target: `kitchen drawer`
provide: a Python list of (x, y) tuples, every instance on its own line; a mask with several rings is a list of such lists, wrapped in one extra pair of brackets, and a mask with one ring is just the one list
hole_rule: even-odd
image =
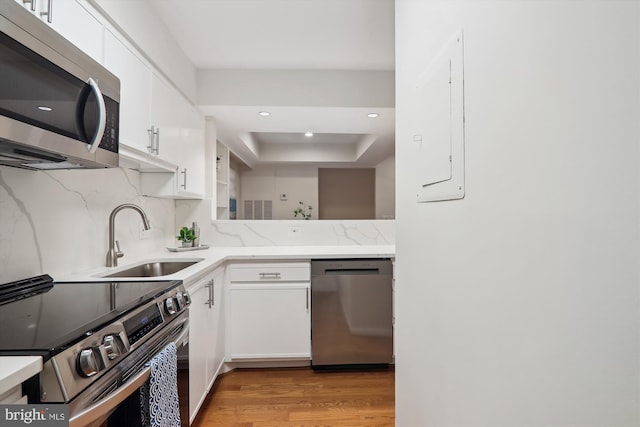
[(306, 262), (304, 263), (284, 263), (234, 264), (230, 265), (229, 272), (229, 282), (261, 282), (310, 281), (310, 264)]

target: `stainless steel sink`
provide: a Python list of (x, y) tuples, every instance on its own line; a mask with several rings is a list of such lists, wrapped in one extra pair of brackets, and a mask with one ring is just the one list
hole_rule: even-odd
[(104, 276), (105, 277), (152, 277), (163, 276), (175, 273), (197, 263), (199, 261), (162, 261), (160, 262), (150, 262), (134, 266), (121, 271)]

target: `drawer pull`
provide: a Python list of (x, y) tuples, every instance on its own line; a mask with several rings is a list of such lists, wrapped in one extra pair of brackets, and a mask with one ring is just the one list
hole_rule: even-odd
[(281, 274), (278, 272), (261, 272), (263, 273), (259, 273), (260, 279), (279, 279), (281, 278)]

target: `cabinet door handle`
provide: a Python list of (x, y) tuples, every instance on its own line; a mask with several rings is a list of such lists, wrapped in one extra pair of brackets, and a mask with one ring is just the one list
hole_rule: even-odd
[(259, 273), (260, 280), (261, 279), (279, 279), (281, 278), (281, 274), (278, 272), (261, 272), (263, 273)]
[(23, 4), (27, 4), (30, 3), (30, 10), (35, 12), (36, 8), (36, 0), (23, 0)]
[[(40, 16), (42, 17), (46, 16), (47, 17), (47, 21), (48, 23), (52, 23), (52, 6), (53, 0), (48, 0), (48, 8), (46, 12), (40, 12)], [(35, 6), (33, 4), (32, 6), (32, 10), (35, 10)]]
[(306, 310), (309, 311), (309, 288), (306, 288)]
[(214, 280), (212, 279), (205, 285), (209, 290), (209, 295), (208, 300), (204, 303), (207, 304), (210, 309), (214, 304)]
[(158, 148), (159, 141), (158, 137), (159, 133), (159, 129), (157, 129), (152, 124), (151, 128), (147, 129), (147, 130), (149, 137), (149, 144), (147, 147), (149, 153), (154, 154), (158, 154), (159, 149)]
[(214, 286), (215, 284), (214, 279), (211, 279), (210, 294), (211, 306), (214, 306), (215, 304)]
[(187, 184), (187, 168), (185, 168), (179, 173), (183, 174), (183, 184), (181, 184), (181, 188), (182, 186), (184, 190), (186, 190)]
[(147, 149), (149, 153), (153, 153), (153, 141), (154, 127), (152, 124), (151, 128), (147, 129), (148, 135), (148, 144)]
[(159, 133), (160, 129), (158, 128), (156, 128), (155, 135), (155, 154), (158, 155), (159, 155), (159, 143), (160, 145)]

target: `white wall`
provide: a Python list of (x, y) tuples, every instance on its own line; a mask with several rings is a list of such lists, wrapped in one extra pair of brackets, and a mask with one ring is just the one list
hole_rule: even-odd
[[(241, 172), (240, 184), (242, 193), (242, 198), (248, 200), (273, 200), (273, 219), (293, 219), (293, 210), (297, 208), (299, 200), (312, 205), (315, 210), (312, 214), (312, 219), (317, 219), (318, 210), (318, 167), (306, 165), (261, 165), (249, 170), (245, 170)], [(376, 166), (376, 219), (395, 219), (395, 157), (391, 156)], [(280, 193), (287, 193), (288, 201), (280, 201)], [(239, 210), (243, 209), (239, 205)]]
[(55, 279), (105, 265), (108, 246), (108, 221), (110, 212), (121, 203), (135, 203), (142, 207), (149, 217), (151, 228), (141, 239), (142, 223), (139, 214), (127, 208), (116, 215), (116, 237), (125, 256), (118, 261), (122, 266), (131, 258), (162, 247), (175, 245), (175, 209), (173, 200), (158, 199), (140, 196), (140, 176), (138, 172), (120, 168), (99, 170), (43, 171), (30, 171), (0, 166), (0, 283), (21, 279), (47, 273)]
[[(393, 71), (286, 70), (223, 70), (199, 69), (196, 74), (198, 91), (197, 100), (198, 105), (259, 105), (282, 106), (372, 107), (394, 107), (394, 86), (395, 76)], [(375, 92), (369, 89), (375, 87)]]
[[(312, 219), (317, 219), (318, 199), (318, 179), (317, 168), (305, 166), (284, 165), (276, 166), (264, 165), (250, 170), (246, 170), (241, 173), (240, 188), (243, 200), (273, 200), (273, 219), (294, 219), (293, 213), (301, 201), (308, 205), (312, 206)], [(242, 204), (239, 208), (239, 218), (245, 218)], [(286, 201), (280, 200), (280, 193), (284, 193), (288, 196)]]
[(396, 179), (395, 156), (391, 156), (380, 163), (376, 166), (376, 187), (375, 191), (376, 203), (376, 219), (391, 219), (395, 218), (395, 195), (396, 197), (395, 187)]
[(277, 254), (277, 246), (310, 246), (395, 245), (396, 225), (394, 220), (382, 220), (306, 221), (302, 220), (256, 221), (231, 220), (223, 221), (211, 221), (211, 204), (205, 200), (176, 200), (176, 224), (190, 224), (194, 221), (198, 221), (201, 231), (201, 242), (208, 245), (221, 247), (254, 246), (272, 246)]
[[(396, 385), (397, 427), (460, 426), (522, 427), (563, 426), (640, 426), (638, 406), (640, 373), (639, 328), (639, 183), (638, 128), (640, 84), (639, 2), (609, 1), (449, 1), (396, 0), (397, 155)], [(417, 77), (448, 38), (460, 27), (464, 28), (466, 195), (463, 200), (422, 204), (415, 203), (416, 182), (411, 149), (412, 95)]]

